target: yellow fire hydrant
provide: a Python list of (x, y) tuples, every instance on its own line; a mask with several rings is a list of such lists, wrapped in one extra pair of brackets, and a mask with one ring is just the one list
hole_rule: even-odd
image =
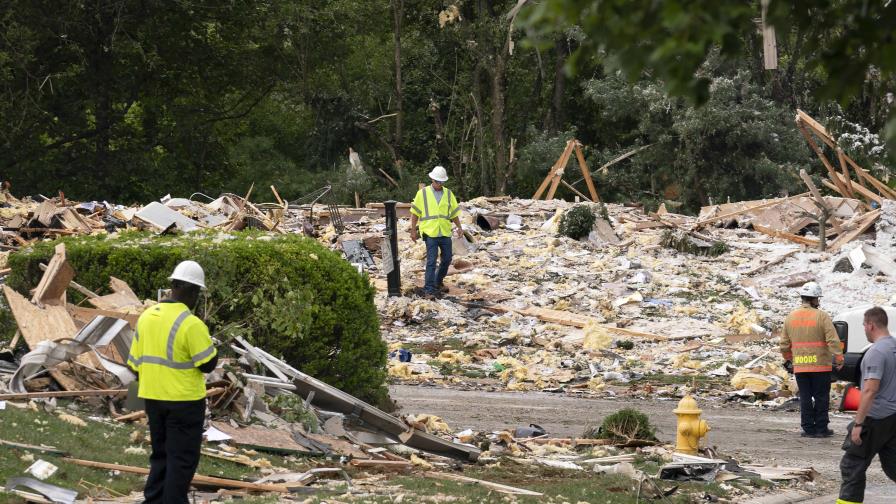
[(679, 403), (677, 408), (673, 411), (678, 417), (677, 425), (676, 452), (693, 455), (697, 454), (700, 441), (711, 429), (705, 420), (699, 419), (702, 412), (693, 397), (686, 395)]

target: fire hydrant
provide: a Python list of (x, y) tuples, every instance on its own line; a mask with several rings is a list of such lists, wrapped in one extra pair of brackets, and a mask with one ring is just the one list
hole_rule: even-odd
[(705, 420), (699, 419), (702, 411), (698, 406), (695, 400), (690, 395), (686, 395), (679, 403), (677, 408), (673, 411), (678, 417), (677, 425), (676, 452), (693, 455), (697, 454), (700, 441), (706, 435), (710, 428)]

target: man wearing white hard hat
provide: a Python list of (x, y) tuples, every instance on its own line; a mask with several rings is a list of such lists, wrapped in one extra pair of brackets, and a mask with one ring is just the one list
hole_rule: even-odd
[[(415, 242), (421, 235), (426, 245), (427, 257), (425, 275), (424, 296), (431, 299), (442, 295), (448, 289), (442, 284), (452, 261), (452, 221), (456, 227), (455, 231), (458, 236), (463, 236), (463, 231), (459, 217), (460, 209), (453, 193), (443, 185), (449, 178), (444, 167), (436, 166), (429, 174), (432, 183), (418, 191), (411, 206), (411, 224), (410, 237)], [(437, 268), (436, 263), (441, 252), (441, 259)]]
[(815, 282), (807, 282), (798, 291), (803, 305), (789, 314), (785, 321), (780, 340), (780, 350), (785, 360), (791, 363), (799, 391), (800, 399), (802, 437), (830, 437), (834, 432), (828, 428), (832, 365), (835, 360), (838, 369), (842, 367), (844, 361), (843, 350), (830, 316), (819, 308), (819, 300), (822, 296), (821, 287)]
[(138, 319), (137, 328), (128, 357), (128, 365), (138, 374), (139, 386), (138, 396), (144, 399), (151, 437), (150, 473), (144, 486), (145, 503), (188, 503), (189, 486), (199, 461), (206, 405), (206, 387), (204, 374), (213, 371), (217, 365), (218, 357), (206, 324), (192, 313), (198, 302), (201, 290), (206, 289), (204, 271), (196, 261), (184, 261), (178, 264), (169, 278), (171, 282), (171, 297), (148, 309)]

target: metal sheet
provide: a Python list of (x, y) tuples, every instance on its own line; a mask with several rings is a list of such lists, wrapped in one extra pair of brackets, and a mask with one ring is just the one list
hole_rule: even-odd
[(24, 487), (34, 491), (44, 496), (55, 503), (66, 504), (73, 504), (78, 496), (78, 492), (46, 483), (35, 479), (23, 477), (17, 477), (15, 478), (8, 478), (6, 482), (6, 490), (12, 490), (18, 487)]

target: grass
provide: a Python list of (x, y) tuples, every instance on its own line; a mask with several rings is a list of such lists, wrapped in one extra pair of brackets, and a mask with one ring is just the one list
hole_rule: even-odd
[[(6, 410), (0, 410), (0, 436), (3, 440), (35, 445), (49, 445), (67, 452), (74, 458), (141, 467), (148, 467), (148, 455), (124, 453), (128, 446), (143, 446), (149, 452), (149, 446), (131, 442), (130, 435), (136, 431), (149, 431), (146, 426), (89, 420), (87, 413), (68, 410), (61, 401), (57, 410), (76, 415), (87, 423), (87, 427), (79, 427), (63, 421), (54, 414), (39, 410), (21, 409), (7, 405)], [(97, 485), (125, 495), (143, 488), (144, 476), (124, 473), (113, 475), (110, 471), (85, 467), (68, 462), (60, 456), (20, 449), (1, 447), (0, 452), (0, 484), (10, 477), (29, 476), (24, 472), (33, 462), (26, 460), (30, 452), (35, 460), (42, 459), (59, 467), (58, 471), (45, 482), (78, 491), (80, 499), (90, 494), (89, 485)], [(255, 469), (232, 462), (208, 457), (201, 457), (197, 474), (226, 478), (242, 479), (248, 476), (259, 477)], [(280, 456), (259, 453), (258, 457), (265, 457), (275, 466), (291, 468), (298, 471), (302, 470), (302, 464)], [(0, 493), (0, 503), (22, 501), (15, 496)], [(83, 486), (82, 481), (89, 483)]]
[[(130, 439), (131, 434), (147, 427), (90, 420), (85, 412), (76, 413), (87, 422), (87, 427), (77, 427), (63, 421), (52, 413), (8, 406), (0, 414), (0, 437), (5, 440), (31, 444), (47, 444), (68, 452), (77, 458), (143, 467), (147, 467), (148, 455), (123, 453), (126, 447), (136, 445)], [(515, 497), (511, 500), (522, 503), (598, 502), (612, 504), (636, 503), (637, 482), (624, 476), (596, 474), (589, 470), (573, 471), (503, 460), (490, 466), (466, 466), (463, 475), (470, 477), (545, 493), (544, 497)], [(405, 494), (405, 502), (466, 502), (508, 503), (508, 496), (478, 485), (426, 478), (419, 475), (386, 475), (374, 485), (374, 494), (344, 496), (343, 484), (315, 489), (308, 502), (331, 502), (337, 495), (339, 501), (394, 503), (396, 494)], [(144, 476), (121, 474), (75, 465), (58, 456), (33, 452), (34, 460), (43, 459), (59, 467), (59, 471), (46, 481), (51, 484), (79, 491), (79, 498), (98, 495), (97, 488), (125, 495), (142, 490)], [(227, 461), (202, 457), (197, 474), (239, 479), (254, 479), (260, 476), (255, 469)], [(668, 502), (682, 504), (699, 499), (704, 495), (724, 496), (725, 492), (715, 484), (656, 482), (663, 489), (681, 486)], [(22, 459), (29, 451), (2, 447), (0, 451), (0, 483), (9, 477), (22, 475), (31, 462)], [(274, 465), (297, 471), (307, 470), (309, 465), (295, 459), (263, 454)], [(260, 496), (234, 501), (246, 504), (262, 504), (278, 502), (277, 496)], [(635, 463), (653, 475), (658, 467), (658, 461), (645, 459)], [(22, 502), (14, 495), (0, 493), (0, 503)], [(641, 496), (643, 503), (646, 489), (646, 483)], [(363, 485), (364, 491), (371, 491), (369, 485)], [(357, 482), (365, 477), (356, 473)]]

